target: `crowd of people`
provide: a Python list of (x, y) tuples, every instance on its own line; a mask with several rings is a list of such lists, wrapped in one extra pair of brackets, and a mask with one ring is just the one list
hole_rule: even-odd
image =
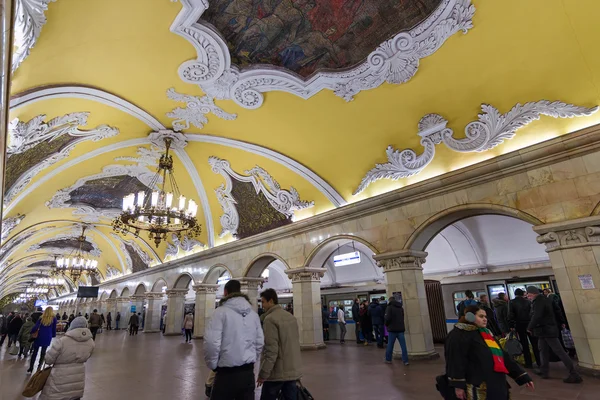
[[(533, 390), (534, 386), (527, 370), (533, 368), (532, 352), (538, 368), (533, 371), (543, 379), (549, 379), (549, 363), (553, 357), (562, 361), (569, 375), (562, 381), (566, 383), (581, 383), (582, 379), (577, 371), (571, 358), (562, 340), (561, 330), (567, 329), (566, 321), (560, 299), (547, 288), (542, 292), (537, 287), (528, 286), (525, 291), (516, 288), (513, 300), (507, 301), (506, 293), (501, 293), (492, 301), (493, 309), (489, 304), (487, 295), (481, 295), (477, 302), (471, 290), (465, 292), (467, 298), (457, 305), (459, 321), (448, 335), (445, 345), (446, 367), (446, 375), (438, 378), (438, 389), (449, 398), (468, 399), (505, 399), (509, 398), (506, 376), (510, 376), (518, 385), (525, 385)], [(499, 339), (512, 333), (516, 335), (521, 345), (524, 362), (524, 369), (517, 363), (514, 357), (502, 349)]]

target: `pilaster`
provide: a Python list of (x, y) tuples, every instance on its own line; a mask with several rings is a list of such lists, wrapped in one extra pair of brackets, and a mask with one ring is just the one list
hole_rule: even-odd
[(546, 247), (559, 289), (559, 294), (564, 306), (567, 320), (574, 340), (580, 367), (583, 371), (597, 376), (600, 375), (600, 222), (600, 216), (589, 217), (543, 225), (533, 227), (534, 231), (539, 234), (537, 241)]
[(247, 295), (255, 311), (258, 311), (258, 301), (259, 291), (262, 286), (264, 282), (264, 278), (259, 278), (245, 277), (239, 279), (241, 286), (241, 292)]
[(160, 332), (161, 308), (164, 295), (162, 292), (147, 292), (145, 295), (147, 306), (146, 312), (145, 321), (144, 333), (155, 333)]
[[(405, 335), (409, 358), (414, 359), (439, 357), (434, 348), (429, 312), (424, 283), (422, 263), (424, 264), (427, 256), (426, 252), (410, 250), (399, 250), (373, 256), (378, 266), (382, 267), (386, 278), (386, 290), (389, 298), (395, 293), (400, 292), (402, 296), (403, 305), (405, 313), (405, 322), (406, 330)], [(398, 357), (402, 354), (397, 342), (394, 348), (394, 357)]]
[(326, 348), (323, 340), (322, 309), (320, 287), (320, 281), (327, 269), (323, 268), (302, 267), (300, 268), (290, 269), (285, 271), (292, 281), (293, 289), (294, 315), (297, 319), (300, 333), (299, 333), (301, 349), (306, 350)]
[(188, 289), (175, 289), (167, 290), (166, 294), (168, 298), (167, 303), (167, 318), (165, 331), (165, 335), (181, 335), (181, 330), (182, 328), (185, 299)]
[(192, 286), (196, 294), (193, 338), (198, 339), (203, 338), (204, 334), (205, 328), (215, 309), (216, 293), (219, 287), (217, 284), (200, 284)]
[(131, 316), (130, 307), (131, 302), (129, 297), (118, 297), (116, 306), (117, 310), (121, 314), (120, 329), (128, 329), (128, 324), (130, 316)]

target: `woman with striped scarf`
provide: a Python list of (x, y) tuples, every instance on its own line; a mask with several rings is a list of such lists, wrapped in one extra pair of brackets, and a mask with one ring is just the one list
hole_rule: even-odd
[(508, 354), (504, 352), (492, 334), (487, 328), (487, 316), (485, 310), (473, 305), (466, 307), (464, 314), (447, 337), (445, 345), (446, 371), (448, 385), (453, 393), (448, 393), (454, 398), (465, 400), (508, 400), (510, 387), (505, 376), (509, 376), (519, 385), (525, 385), (533, 391), (534, 386), (530, 377)]

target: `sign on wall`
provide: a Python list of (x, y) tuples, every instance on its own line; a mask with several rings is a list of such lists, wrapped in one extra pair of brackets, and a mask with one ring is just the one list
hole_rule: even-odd
[(357, 264), (361, 262), (361, 258), (360, 253), (361, 252), (355, 251), (354, 252), (336, 255), (335, 255), (333, 259), (334, 261), (334, 266), (338, 267), (339, 266), (344, 266), (348, 265)]
[(583, 275), (578, 275), (582, 289), (595, 289), (595, 286), (591, 274), (587, 274)]

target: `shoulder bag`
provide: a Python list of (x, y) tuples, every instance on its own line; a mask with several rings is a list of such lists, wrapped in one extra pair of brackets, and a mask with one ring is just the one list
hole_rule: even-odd
[(36, 372), (30, 379), (26, 385), (22, 393), (23, 397), (33, 397), (42, 390), (51, 372), (52, 367), (46, 367)]

